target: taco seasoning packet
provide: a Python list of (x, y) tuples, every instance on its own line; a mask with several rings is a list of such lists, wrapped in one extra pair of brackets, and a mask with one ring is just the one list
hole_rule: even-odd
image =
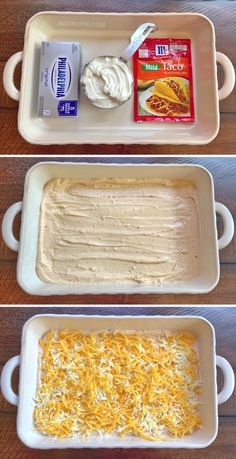
[(153, 121), (158, 122), (162, 121), (183, 122), (194, 122), (194, 116), (193, 88), (192, 77), (191, 52), (191, 43), (189, 39), (147, 38), (134, 55), (133, 59), (134, 79), (134, 120), (139, 122), (146, 121)]

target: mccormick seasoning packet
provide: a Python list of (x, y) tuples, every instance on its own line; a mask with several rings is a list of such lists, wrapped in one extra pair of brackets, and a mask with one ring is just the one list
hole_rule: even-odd
[(133, 59), (134, 77), (134, 120), (139, 122), (146, 121), (151, 121), (194, 122), (193, 84), (192, 79), (191, 50), (191, 43), (189, 39), (147, 38), (134, 55)]

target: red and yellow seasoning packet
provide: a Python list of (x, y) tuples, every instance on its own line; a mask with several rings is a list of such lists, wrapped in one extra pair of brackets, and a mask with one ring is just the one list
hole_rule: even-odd
[(134, 120), (139, 122), (146, 121), (155, 121), (194, 122), (193, 86), (192, 77), (191, 52), (191, 43), (189, 39), (147, 38), (134, 55), (133, 59), (134, 75)]

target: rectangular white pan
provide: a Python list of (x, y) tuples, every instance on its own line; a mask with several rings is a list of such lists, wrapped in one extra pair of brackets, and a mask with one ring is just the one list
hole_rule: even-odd
[[(99, 316), (53, 315), (36, 315), (28, 320), (23, 327), (21, 347), (21, 355), (13, 357), (4, 366), (1, 377), (1, 388), (4, 396), (9, 402), (18, 406), (17, 421), (17, 433), (21, 441), (28, 447), (44, 449), (53, 448), (133, 448), (204, 448), (211, 444), (217, 436), (218, 428), (218, 404), (223, 403), (231, 396), (234, 388), (234, 373), (228, 361), (216, 355), (215, 346), (215, 336), (214, 329), (210, 322), (201, 317), (187, 316), (156, 316), (152, 317), (144, 316), (137, 317), (127, 316), (120, 317), (112, 316)], [(171, 440), (170, 442), (150, 442), (134, 436), (127, 436), (122, 438), (114, 434), (98, 438), (94, 436), (84, 439), (79, 437), (59, 439), (47, 437), (35, 430), (33, 422), (34, 398), (37, 390), (39, 341), (43, 334), (52, 329), (65, 329), (63, 328), (78, 329), (83, 331), (116, 330), (130, 330), (150, 332), (161, 330), (168, 330), (172, 332), (186, 331), (191, 333), (196, 337), (198, 353), (200, 361), (200, 379), (202, 383), (202, 393), (200, 397), (200, 414), (202, 421), (202, 427), (191, 434), (182, 439)], [(14, 393), (11, 387), (11, 376), (16, 366), (20, 366), (19, 397)], [(224, 376), (224, 384), (221, 393), (217, 395), (216, 365), (222, 369)]]
[[(215, 203), (213, 178), (205, 168), (197, 165), (143, 165), (95, 164), (48, 162), (42, 162), (32, 167), (26, 174), (23, 201), (12, 205), (7, 211), (3, 219), (2, 230), (3, 239), (10, 248), (19, 252), (17, 266), (17, 280), (22, 289), (31, 294), (40, 295), (86, 294), (113, 293), (124, 293), (128, 294), (139, 293), (205, 293), (210, 291), (218, 284), (220, 272), (219, 250), (225, 247), (232, 239), (234, 232), (234, 226), (233, 219), (229, 211), (223, 204)], [(200, 232), (200, 274), (191, 281), (161, 285), (155, 284), (142, 284), (136, 285), (129, 283), (116, 285), (112, 283), (84, 284), (52, 284), (46, 283), (39, 279), (36, 272), (36, 262), (39, 227), (40, 209), (44, 185), (50, 180), (57, 177), (64, 178), (90, 179), (97, 178), (161, 178), (175, 180), (181, 179), (190, 181), (196, 186), (199, 208)], [(13, 234), (13, 223), (15, 215), (22, 210), (20, 241), (16, 241)], [(217, 239), (216, 212), (221, 214), (224, 224), (223, 234), (219, 240)]]
[[(215, 138), (219, 130), (219, 101), (228, 96), (234, 87), (235, 77), (233, 65), (225, 55), (216, 51), (214, 26), (208, 18), (200, 14), (192, 13), (117, 13), (54, 12), (41, 12), (33, 16), (27, 23), (25, 32), (24, 49), (10, 57), (4, 69), (3, 80), (5, 89), (9, 96), (19, 101), (18, 130), (25, 140), (34, 144), (97, 144), (101, 143), (112, 144), (207, 144)], [(131, 35), (137, 27), (143, 22), (156, 22), (158, 30), (153, 36), (191, 39), (195, 112), (195, 123), (134, 123), (133, 118), (133, 96), (127, 103), (116, 109), (106, 110), (93, 107), (82, 93), (81, 95), (80, 115), (75, 119), (40, 119), (37, 115), (40, 50), (41, 41), (80, 41), (82, 49), (82, 65), (99, 55), (114, 55), (119, 56), (128, 43)], [(20, 91), (16, 89), (13, 78), (15, 67), (23, 59)], [(223, 87), (218, 91), (216, 62), (223, 66), (225, 77)]]

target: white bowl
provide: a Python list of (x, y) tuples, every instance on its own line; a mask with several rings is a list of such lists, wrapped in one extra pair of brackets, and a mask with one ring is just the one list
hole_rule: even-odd
[[(17, 266), (17, 280), (22, 289), (31, 294), (38, 295), (91, 294), (110, 293), (108, 294), (123, 293), (129, 294), (138, 293), (205, 293), (210, 291), (218, 284), (220, 272), (219, 250), (228, 245), (234, 235), (234, 225), (233, 218), (228, 209), (222, 204), (214, 202), (214, 186), (211, 174), (203, 167), (196, 165), (137, 165), (64, 163), (56, 162), (42, 162), (32, 167), (26, 174), (23, 201), (13, 204), (5, 213), (2, 224), (2, 233), (4, 241), (10, 248), (19, 252)], [(120, 177), (124, 178), (150, 178), (154, 177), (175, 180), (181, 179), (190, 181), (196, 186), (199, 210), (200, 232), (200, 274), (192, 280), (183, 282), (162, 284), (154, 283), (137, 284), (125, 283), (121, 284), (107, 283), (87, 284), (83, 283), (73, 284), (55, 284), (43, 282), (36, 273), (36, 263), (39, 227), (40, 207), (44, 185), (50, 180), (57, 177), (83, 179)], [(20, 241), (16, 241), (13, 232), (13, 222), (16, 214), (22, 211)], [(217, 240), (216, 211), (223, 217), (224, 229), (221, 238)]]
[[(200, 145), (210, 143), (219, 132), (219, 101), (227, 97), (233, 89), (235, 80), (234, 66), (225, 55), (216, 51), (214, 26), (206, 16), (196, 13), (92, 13), (43, 11), (30, 18), (25, 29), (24, 49), (10, 57), (4, 69), (3, 78), (4, 87), (9, 96), (19, 101), (18, 130), (25, 140), (34, 144), (81, 144), (85, 143), (96, 144), (102, 143), (111, 144), (193, 144)], [(153, 37), (191, 38), (194, 97), (195, 107), (195, 121), (191, 123), (135, 123), (133, 113), (133, 97), (125, 104), (115, 110), (100, 110), (92, 105), (82, 93), (81, 95), (79, 118), (71, 119), (42, 119), (37, 117), (40, 49), (41, 41), (79, 41), (82, 48), (82, 60), (84, 65), (98, 55), (114, 55), (118, 56), (127, 45), (131, 34), (140, 24), (147, 22), (155, 22), (159, 30), (153, 34)], [(16, 89), (13, 79), (15, 67), (23, 59), (20, 91)], [(217, 63), (222, 65), (224, 72), (224, 84), (218, 92), (217, 71)]]
[[(156, 316), (152, 317), (144, 316), (135, 317), (131, 316), (88, 316), (46, 314), (34, 316), (26, 322), (23, 328), (21, 346), (21, 355), (10, 359), (3, 368), (1, 378), (1, 391), (8, 402), (18, 406), (17, 419), (17, 434), (21, 441), (28, 447), (41, 449), (58, 448), (158, 448), (203, 448), (208, 446), (215, 440), (218, 430), (218, 404), (223, 403), (231, 396), (235, 384), (233, 370), (228, 361), (221, 357), (216, 355), (215, 346), (215, 334), (213, 326), (205, 318), (190, 316)], [(80, 329), (81, 331), (120, 330), (150, 331), (167, 330), (172, 332), (185, 331), (192, 333), (195, 337), (197, 342), (197, 350), (200, 362), (200, 379), (202, 383), (202, 393), (200, 397), (200, 414), (203, 426), (182, 439), (176, 439), (166, 442), (151, 442), (132, 436), (120, 437), (114, 434), (98, 437), (93, 436), (86, 438), (55, 438), (43, 435), (38, 431), (34, 429), (33, 417), (34, 405), (34, 398), (37, 390), (39, 341), (43, 334), (52, 329)], [(16, 366), (20, 366), (19, 397), (14, 393), (11, 386), (11, 376)], [(224, 379), (223, 390), (217, 395), (216, 365), (223, 371)]]

